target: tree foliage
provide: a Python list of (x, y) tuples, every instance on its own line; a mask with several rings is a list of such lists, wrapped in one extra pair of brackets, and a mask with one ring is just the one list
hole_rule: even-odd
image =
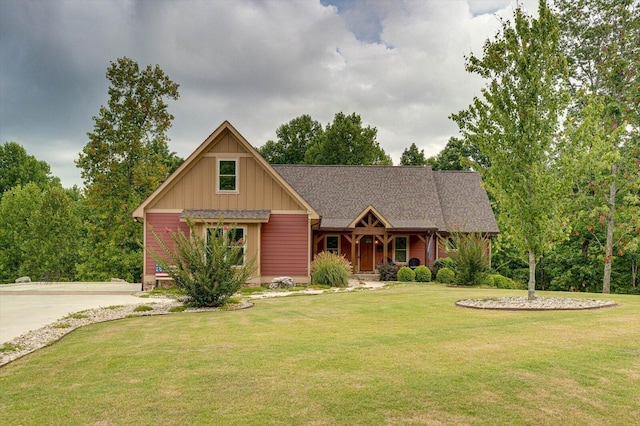
[(427, 159), (426, 163), (430, 165), (433, 170), (470, 170), (473, 166), (481, 168), (485, 168), (490, 165), (488, 159), (480, 153), (477, 147), (471, 144), (469, 140), (451, 137), (444, 149), (435, 156)]
[(417, 146), (413, 142), (409, 147), (404, 150), (401, 156), (400, 161), (400, 166), (423, 166), (427, 164), (427, 161), (424, 154), (424, 150), (418, 150)]
[(178, 99), (178, 86), (158, 66), (141, 69), (135, 61), (125, 57), (112, 62), (107, 71), (106, 76), (110, 83), (108, 105), (101, 107), (98, 116), (94, 116), (94, 130), (88, 134), (89, 141), (80, 154), (77, 162), (86, 187), (87, 204), (92, 210), (84, 252), (84, 261), (80, 272), (84, 278), (107, 279), (112, 275), (131, 280), (138, 280), (141, 274), (142, 262), (142, 251), (139, 244), (142, 239), (142, 227), (133, 221), (130, 214), (151, 192), (157, 188), (182, 161), (174, 153), (169, 151), (167, 132), (174, 117), (168, 111), (165, 99)]
[(301, 116), (293, 119), (289, 123), (281, 125), (276, 131), (277, 138), (277, 142), (270, 140), (257, 150), (270, 164), (304, 164), (305, 160), (305, 155), (309, 146), (317, 143), (323, 132), (322, 126), (319, 122), (312, 119), (310, 115), (305, 114)]
[(150, 249), (149, 253), (157, 264), (170, 275), (178, 288), (182, 289), (189, 298), (188, 304), (198, 307), (213, 307), (222, 306), (247, 280), (255, 270), (254, 259), (241, 259), (245, 255), (244, 246), (245, 242), (234, 239), (234, 227), (228, 228), (220, 223), (205, 237), (198, 233), (193, 220), (188, 220), (189, 236), (180, 230), (173, 232), (169, 230), (170, 243), (152, 230), (155, 239), (162, 249), (161, 253)]
[(467, 58), (467, 70), (489, 80), (482, 90), (483, 99), (475, 98), (468, 109), (452, 116), (459, 126), (464, 138), (489, 160), (491, 166), (481, 170), (485, 184), (496, 199), (500, 213), (499, 220), (504, 230), (511, 234), (514, 244), (522, 254), (529, 258), (529, 299), (535, 298), (535, 266), (540, 256), (551, 247), (552, 242), (564, 237), (567, 227), (560, 214), (565, 187), (556, 159), (560, 156), (561, 149), (555, 136), (559, 130), (559, 118), (564, 111), (567, 98), (562, 88), (566, 73), (566, 63), (559, 47), (559, 28), (557, 20), (543, 0), (539, 5), (539, 18), (533, 19), (520, 9), (515, 10), (513, 23), (503, 22), (502, 30), (493, 41), (487, 40), (484, 45), (482, 57), (471, 56)]
[(320, 124), (308, 115), (303, 115), (279, 127), (277, 131), (278, 142), (269, 141), (258, 150), (266, 160), (273, 164), (313, 164), (336, 165), (392, 165), (391, 159), (380, 146), (376, 140), (377, 128), (371, 126), (363, 127), (361, 117), (354, 113), (347, 115), (341, 112), (336, 114), (332, 123), (328, 123), (324, 129)]
[(7, 142), (0, 147), (0, 197), (8, 190), (18, 185), (25, 185), (29, 183), (35, 183), (40, 187), (44, 187), (52, 183), (59, 183), (60, 180), (50, 175), (50, 166), (45, 161), (37, 160), (33, 155), (29, 155), (22, 146), (15, 142)]
[(74, 280), (76, 276), (76, 268), (82, 233), (81, 223), (77, 214), (77, 205), (81, 197), (76, 190), (65, 190), (59, 185), (52, 184), (42, 189), (36, 183), (32, 182), (23, 186), (18, 185), (6, 192), (0, 203), (0, 278), (0, 282), (10, 282), (21, 276), (28, 276), (35, 280), (48, 276), (55, 276), (61, 280)]
[[(640, 118), (640, 82), (638, 78), (640, 59), (640, 3), (633, 0), (557, 0), (556, 4), (562, 25), (562, 42), (571, 66), (571, 82), (575, 92), (569, 138), (577, 147), (576, 152), (584, 152), (580, 163), (590, 165), (583, 168), (578, 182), (579, 188), (575, 211), (585, 210), (588, 214), (583, 219), (589, 222), (587, 229), (592, 239), (597, 240), (602, 249), (604, 265), (602, 289), (605, 294), (610, 292), (612, 265), (617, 251), (623, 253), (626, 247), (637, 248), (638, 224), (633, 222), (640, 214), (637, 200), (640, 184), (639, 146)], [(604, 238), (598, 238), (598, 230), (604, 228)]]
[(377, 135), (377, 129), (371, 126), (363, 127), (361, 117), (354, 113), (347, 115), (341, 112), (335, 115), (333, 122), (327, 125), (319, 142), (310, 147), (305, 157), (305, 163), (310, 164), (341, 165), (391, 165), (392, 161), (380, 146), (376, 139)]

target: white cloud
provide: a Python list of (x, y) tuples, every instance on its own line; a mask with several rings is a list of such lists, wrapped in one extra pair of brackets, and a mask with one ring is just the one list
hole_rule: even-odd
[(130, 56), (142, 66), (158, 64), (180, 86), (181, 98), (168, 104), (176, 118), (171, 132), (171, 149), (186, 157), (224, 120), (228, 119), (256, 146), (274, 138), (277, 126), (306, 113), (326, 125), (338, 111), (360, 113), (365, 124), (378, 127), (378, 141), (397, 162), (404, 149), (414, 142), (429, 155), (435, 155), (458, 130), (447, 115), (466, 107), (481, 88), (481, 80), (464, 72), (464, 54), (480, 51), (485, 38), (493, 36), (500, 25), (493, 13), (509, 18), (516, 1), (468, 1), (388, 2), (348, 0), (325, 6), (318, 1), (142, 1), (28, 2), (4, 0), (0, 26), (0, 143), (11, 140), (23, 144), (29, 153), (48, 162), (66, 186), (82, 182), (72, 161), (87, 141), (86, 132), (93, 130), (91, 118), (107, 100), (106, 67), (121, 56)]

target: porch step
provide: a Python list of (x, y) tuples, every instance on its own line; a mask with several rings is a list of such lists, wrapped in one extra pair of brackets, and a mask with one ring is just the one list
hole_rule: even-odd
[(349, 278), (365, 281), (379, 281), (379, 274), (352, 274)]

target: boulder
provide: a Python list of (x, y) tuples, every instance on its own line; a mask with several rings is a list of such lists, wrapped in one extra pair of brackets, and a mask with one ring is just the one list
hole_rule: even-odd
[(277, 277), (271, 280), (271, 282), (269, 286), (270, 289), (279, 288), (291, 288), (295, 287), (295, 284), (293, 278), (284, 276), (282, 277)]
[(30, 277), (26, 276), (18, 278), (15, 281), (15, 283), (31, 283), (31, 281)]

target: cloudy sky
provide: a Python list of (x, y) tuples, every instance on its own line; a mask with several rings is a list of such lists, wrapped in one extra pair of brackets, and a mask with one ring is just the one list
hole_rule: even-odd
[(337, 112), (358, 113), (365, 124), (378, 128), (378, 142), (397, 164), (403, 150), (413, 142), (429, 156), (437, 154), (457, 132), (457, 127), (447, 116), (467, 107), (484, 82), (464, 71), (464, 56), (471, 52), (480, 53), (485, 40), (495, 35), (500, 25), (498, 17), (510, 18), (517, 4), (535, 15), (537, 0), (432, 0), (414, 1), (350, 0), (205, 0), (74, 0), (0, 0), (0, 143), (14, 141), (24, 146), (28, 153), (48, 162), (54, 175), (60, 177), (64, 186), (83, 185), (74, 162), (93, 128), (93, 118), (107, 101), (108, 80), (104, 77), (110, 62), (127, 55), (142, 66), (158, 64), (172, 80), (180, 84), (180, 100), (168, 102), (175, 119), (169, 134), (171, 150), (186, 158), (222, 121), (228, 120), (256, 147), (275, 137), (276, 128), (305, 113), (326, 125)]

